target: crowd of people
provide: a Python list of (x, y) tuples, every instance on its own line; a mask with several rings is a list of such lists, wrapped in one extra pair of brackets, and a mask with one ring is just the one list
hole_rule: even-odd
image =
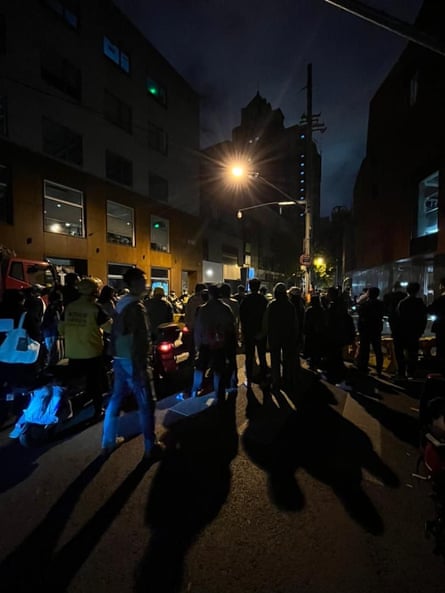
[[(273, 394), (283, 389), (290, 393), (298, 394), (301, 357), (306, 360), (310, 370), (321, 373), (328, 382), (347, 388), (347, 369), (344, 362), (344, 348), (357, 342), (359, 346), (355, 361), (358, 370), (367, 374), (371, 347), (375, 355), (377, 375), (383, 372), (381, 340), (384, 316), (388, 319), (394, 344), (398, 379), (415, 376), (420, 338), (425, 330), (428, 313), (436, 317), (432, 330), (436, 335), (437, 356), (445, 376), (445, 278), (441, 283), (441, 295), (428, 307), (418, 295), (421, 286), (416, 282), (410, 282), (404, 292), (399, 283), (381, 300), (379, 287), (370, 287), (357, 300), (357, 324), (352, 318), (345, 295), (338, 287), (332, 287), (322, 294), (312, 294), (309, 303), (304, 299), (299, 288), (277, 282), (269, 299), (259, 279), (251, 277), (247, 287), (240, 286), (234, 295), (230, 285), (197, 283), (191, 296), (185, 293), (180, 299), (158, 286), (148, 294), (146, 276), (142, 270), (133, 267), (122, 276), (125, 288), (119, 291), (95, 278), (66, 274), (64, 286), (57, 286), (45, 295), (39, 286), (24, 291), (6, 291), (0, 306), (0, 318), (13, 318), (15, 325), (26, 310), (25, 326), (29, 336), (41, 344), (40, 365), (49, 369), (65, 358), (74, 376), (85, 376), (85, 388), (94, 403), (94, 420), (104, 419), (102, 446), (104, 454), (110, 454), (119, 443), (117, 420), (124, 396), (131, 390), (138, 404), (145, 455), (153, 456), (159, 447), (154, 434), (154, 393), (151, 372), (151, 356), (160, 324), (172, 322), (179, 307), (192, 337), (190, 349), (194, 367), (190, 396), (195, 398), (202, 390), (204, 378), (210, 374), (218, 402), (224, 402), (238, 387), (237, 354), (243, 353), (247, 390), (256, 382)], [(107, 408), (103, 409), (103, 394), (112, 389)], [(111, 384), (107, 372), (111, 367), (114, 373)]]

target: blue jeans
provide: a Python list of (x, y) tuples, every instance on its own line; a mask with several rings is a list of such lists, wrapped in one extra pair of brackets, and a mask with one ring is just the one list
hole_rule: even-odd
[(149, 452), (155, 442), (155, 434), (154, 403), (147, 376), (133, 377), (133, 365), (131, 359), (113, 359), (113, 365), (114, 373), (112, 394), (106, 409), (103, 428), (102, 445), (104, 448), (114, 446), (117, 436), (119, 416), (122, 401), (124, 396), (132, 392), (136, 399), (138, 405), (141, 430), (144, 440), (144, 448), (146, 452)]

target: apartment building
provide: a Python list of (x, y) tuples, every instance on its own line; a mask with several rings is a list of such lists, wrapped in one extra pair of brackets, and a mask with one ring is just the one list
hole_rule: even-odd
[(199, 96), (118, 8), (109, 0), (74, 1), (70, 0), (16, 1), (2, 4), (0, 11), (0, 242), (24, 257), (49, 259), (57, 265), (62, 274), (72, 270), (102, 278), (106, 282), (115, 283), (128, 266), (137, 265), (145, 270), (153, 285), (162, 285), (167, 290), (191, 289), (201, 275), (201, 227), (199, 216)]

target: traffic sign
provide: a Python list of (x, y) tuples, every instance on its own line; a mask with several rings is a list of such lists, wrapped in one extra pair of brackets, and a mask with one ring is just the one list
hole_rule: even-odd
[(310, 255), (309, 255), (304, 254), (300, 255), (300, 264), (306, 266), (310, 266), (312, 262), (312, 259)]

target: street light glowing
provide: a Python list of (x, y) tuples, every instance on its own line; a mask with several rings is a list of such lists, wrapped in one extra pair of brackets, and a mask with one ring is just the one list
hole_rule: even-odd
[(233, 176), (237, 177), (239, 178), (244, 176), (244, 168), (240, 165), (234, 165), (231, 170)]

